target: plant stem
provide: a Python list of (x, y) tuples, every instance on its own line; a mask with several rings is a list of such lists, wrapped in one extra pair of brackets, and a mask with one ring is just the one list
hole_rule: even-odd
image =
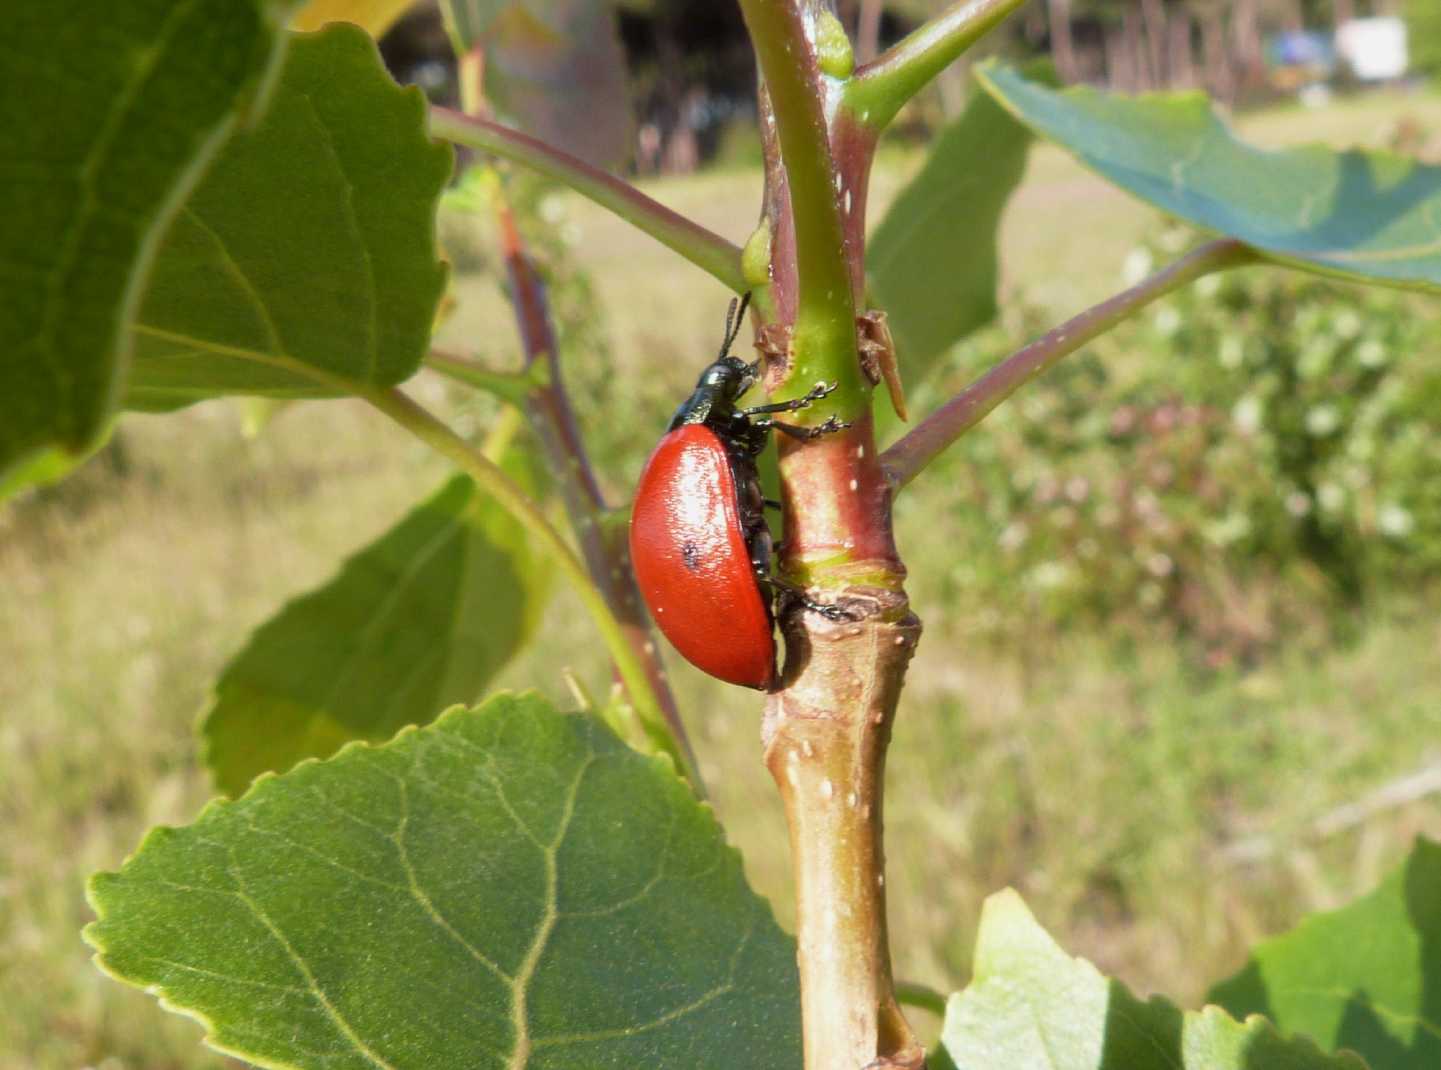
[(806, 1070), (918, 1070), (924, 1066), (923, 1052), (900, 1010), (891, 973), (886, 915), (882, 799), (885, 757), (905, 669), (921, 630), (916, 618), (885, 619), (905, 607), (904, 595), (876, 595), (877, 616), (864, 623), (814, 623), (791, 617), (786, 623), (788, 650), (805, 650), (804, 668), (768, 706), (764, 730), (766, 762), (785, 803), (797, 888), (797, 928)]
[(892, 488), (902, 488), (931, 461), (1023, 385), (1153, 301), (1212, 272), (1256, 262), (1257, 256), (1250, 247), (1232, 238), (1213, 240), (1133, 287), (1080, 314), (1010, 356), (951, 399), (883, 453), (881, 460)]
[[(543, 281), (528, 253), (503, 183), (496, 188), (492, 202), (511, 287), (510, 298), (524, 352), (524, 370), (514, 379), (523, 385), (517, 398), (545, 454), (551, 474), (561, 494), (593, 585), (607, 603), (644, 674), (648, 690), (645, 695), (634, 694), (634, 680), (626, 680), (616, 665), (616, 671), (632, 702), (614, 711), (625, 723), (624, 737), (632, 741), (667, 736), (681, 753), (694, 793), (703, 800), (705, 791), (693, 750), (667, 680), (649, 620), (643, 608), (625, 542), (607, 522), (610, 514), (590, 461), (563, 378), (558, 340)], [(459, 60), (462, 103), (467, 116), (489, 119), (488, 106), (482, 93), (485, 52), (478, 45), (464, 52)], [(442, 370), (480, 385), (496, 387), (468, 363), (440, 357)], [(660, 710), (660, 722), (649, 716), (651, 710)]]
[(551, 552), (559, 568), (570, 580), (597, 627), (655, 749), (669, 755), (681, 773), (695, 785), (699, 785), (699, 775), (681, 744), (664, 728), (666, 722), (649, 685), (646, 670), (633, 649), (628, 635), (573, 550), (546, 518), (536, 503), (496, 465), (423, 407), (397, 389), (356, 388), (358, 395), (466, 472), (482, 490), (491, 495)]
[(946, 1009), (946, 997), (940, 992), (920, 983), (900, 981), (896, 983), (895, 988), (898, 1001), (902, 1004), (924, 1010), (939, 1017), (944, 1017)]
[(524, 372), (495, 371), (467, 358), (453, 354), (433, 349), (424, 357), (426, 366), (456, 381), (493, 395), (514, 405), (523, 405), (526, 396), (536, 384), (531, 374)]
[(839, 203), (844, 193), (837, 183), (814, 48), (797, 0), (740, 0), (765, 84), (789, 192), (789, 212), (794, 231), (794, 268), (796, 291), (792, 363), (785, 382), (775, 395), (781, 398), (802, 394), (822, 378), (839, 384), (827, 401), (810, 409), (818, 419), (836, 411), (846, 418), (858, 413), (868, 399), (856, 359), (854, 296)]
[(775, 320), (768, 335), (769, 381), (777, 396), (795, 396), (821, 379), (839, 384), (827, 403), (807, 410), (807, 423), (834, 411), (851, 425), (810, 442), (779, 442), (785, 533), (782, 575), (847, 607), (853, 619), (838, 623), (793, 609), (780, 615), (787, 651), (782, 687), (768, 698), (764, 721), (765, 759), (786, 808), (796, 881), (798, 954), (806, 1070), (921, 1070), (925, 1059), (893, 993), (885, 909), (882, 803), (886, 752), (905, 670), (920, 630), (909, 611), (891, 528), (890, 490), (876, 457), (867, 383), (859, 371), (855, 310), (863, 245), (842, 226), (861, 218), (872, 140), (866, 131), (836, 159), (824, 96), (841, 84), (820, 74), (810, 34), (826, 16), (817, 0), (740, 0), (764, 79), (761, 112), (766, 165), (765, 219), (772, 232), (770, 274)]
[(749, 288), (741, 271), (740, 247), (654, 200), (629, 184), (577, 158), (539, 140), (489, 120), (442, 108), (430, 109), (430, 133), (455, 143), (489, 152), (525, 165), (566, 185), (637, 227), (717, 279), (733, 292), (742, 293)]
[(863, 123), (878, 131), (886, 126), (905, 103), (941, 71), (1022, 4), (1025, 0), (956, 0), (949, 7), (896, 44), (875, 60), (859, 68), (844, 91), (843, 104)]
[[(526, 252), (509, 205), (502, 192), (497, 202), (497, 220), (511, 284), (511, 294), (529, 374), (536, 381), (525, 397), (525, 409), (559, 487), (592, 580), (613, 613), (635, 658), (643, 668), (648, 694), (643, 702), (634, 692), (633, 681), (623, 680), (642, 728), (649, 738), (665, 732), (682, 755), (692, 788), (701, 799), (706, 793), (691, 745), (659, 656), (655, 635), (643, 606), (625, 540), (613, 537), (613, 530), (606, 522), (610, 513), (592, 468), (563, 379), (557, 338), (543, 283)], [(659, 723), (646, 720), (653, 708), (662, 715)]]

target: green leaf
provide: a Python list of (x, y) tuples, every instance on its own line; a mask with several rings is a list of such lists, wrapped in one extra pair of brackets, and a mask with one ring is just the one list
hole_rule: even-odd
[(253, 634), (248, 644), (224, 669), (202, 723), (206, 760), (219, 790), (235, 796), (263, 771), (283, 771), (306, 757), (326, 757), (351, 739), (382, 741), (407, 724), (426, 724), (450, 704), (472, 701), (535, 631), (548, 594), (549, 562), (514, 518), (464, 476), (456, 476), (384, 534), (348, 560), (333, 579), (289, 604)]
[(267, 1067), (432, 1070), (583, 1070), (644, 1066), (713, 1070), (801, 1065), (795, 943), (776, 926), (767, 904), (748, 889), (739, 860), (712, 816), (664, 761), (635, 754), (589, 717), (561, 715), (541, 697), (499, 695), (474, 710), (457, 710), (380, 748), (356, 744), (334, 757), (260, 782), (239, 801), (214, 802), (187, 829), (155, 829), (119, 873), (94, 877), (89, 894), (99, 919), (85, 931), (103, 969), (205, 1023), (212, 1046)]
[(1254, 1017), (1241, 1024), (1214, 1006), (1199, 1012), (1184, 1012), (1158, 997), (1144, 1003), (1084, 960), (1071, 958), (1045, 933), (1014, 891), (991, 896), (983, 910), (972, 982), (966, 990), (951, 997), (943, 1030), (944, 1055), (959, 1070), (1232, 1070), (1366, 1070), (1354, 1055), (1325, 1055), (1309, 1041), (1283, 1039), (1264, 1018)]
[(392, 386), (413, 374), (424, 354), (446, 276), (435, 243), (435, 211), (452, 163), (451, 150), (426, 136), (424, 98), (418, 89), (401, 90), (383, 69), (374, 41), (355, 25), (335, 24), (319, 33), (296, 35), (269, 110), (257, 127), (237, 134), (183, 208), (162, 245), (135, 328), (135, 363), (126, 404), (138, 409), (167, 409), (221, 394), (255, 394), (274, 397), (331, 396), (358, 387)]
[(1032, 134), (985, 94), (973, 93), (963, 114), (937, 137), (921, 170), (901, 192), (867, 244), (868, 285), (877, 305), (887, 312), (904, 379), (919, 383), (946, 348), (993, 319), (997, 312), (998, 257), (997, 232), (1001, 215), (1024, 172)]
[(624, 53), (612, 4), (603, 0), (446, 0), (441, 6), (458, 54), (479, 46), (484, 52), (486, 91), (492, 102), (526, 132), (598, 166), (614, 165), (628, 157), (631, 143), (631, 104)]
[(109, 442), (114, 425), (110, 422), (89, 448), (78, 453), (70, 453), (55, 447), (50, 447), (29, 455), (28, 459), (0, 475), (0, 504), (24, 491), (53, 485), (62, 481), (88, 461)]
[(1035, 132), (1056, 142), (1116, 185), (1182, 219), (1246, 243), (1270, 260), (1323, 274), (1402, 287), (1441, 290), (1441, 169), (1383, 152), (1335, 151), (1318, 145), (1270, 152), (1240, 142), (1217, 117), (1203, 95), (1192, 93), (1123, 98), (1082, 87), (1057, 92), (1028, 80), (1012, 68), (990, 65), (976, 74), (987, 90)]
[(1346, 1048), (1359, 1052), (1373, 1070), (1432, 1070), (1441, 1065), (1441, 844), (1418, 840), (1409, 858), (1371, 894), (1342, 909), (1308, 918), (1295, 931), (1259, 944), (1246, 968), (1211, 991), (1210, 998), (1235, 1014), (1266, 1013), (1285, 1031), (1308, 1035), (1329, 1049)]
[(288, 5), (274, 0), (134, 0), (99, 6), (49, 0), (21, 0), (6, 6), (0, 67), (0, 399), (0, 474), (27, 455), (53, 445), (74, 454), (95, 444), (116, 401), (129, 353), (128, 329), (158, 238), (237, 120), (259, 106), (285, 40), (279, 26)]

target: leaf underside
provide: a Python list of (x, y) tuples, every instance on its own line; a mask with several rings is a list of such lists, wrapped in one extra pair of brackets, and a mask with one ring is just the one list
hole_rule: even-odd
[(1311, 916), (1292, 932), (1258, 944), (1246, 968), (1211, 991), (1210, 998), (1234, 1014), (1265, 1014), (1285, 1030), (1310, 1036), (1328, 1048), (1351, 1048), (1364, 1056), (1371, 1070), (1433, 1070), (1441, 1065), (1441, 844), (1418, 839), (1409, 858), (1373, 893), (1338, 911)]
[(1335, 150), (1315, 145), (1278, 151), (1262, 150), (1238, 140), (1213, 112), (1209, 100), (1200, 93), (1154, 94), (1128, 99), (1081, 86), (1057, 92), (1027, 79), (1011, 67), (985, 66), (976, 73), (983, 87), (1039, 135), (1056, 142), (1109, 181), (1169, 213), (1211, 231), (1241, 240), (1274, 261), (1332, 276), (1410, 288), (1441, 290), (1441, 169), (1385, 152)]
[(93, 5), (67, 0), (20, 0), (7, 6), (0, 44), (0, 396), (7, 407), (0, 421), (0, 474), (27, 455), (51, 445), (80, 454), (100, 436), (116, 401), (128, 358), (128, 325), (150, 266), (156, 241), (238, 118), (258, 106), (285, 39), (278, 25), (287, 4), (257, 0), (125, 0), (98, 17)]
[(211, 1045), (263, 1066), (337, 1069), (476, 1070), (487, 1067), (571, 1070), (649, 1066), (751, 1070), (801, 1065), (795, 946), (745, 883), (739, 860), (711, 815), (663, 760), (637, 755), (590, 718), (560, 714), (541, 697), (499, 695), (475, 710), (453, 710), (428, 728), (406, 731), (386, 746), (351, 745), (329, 761), (305, 763), (284, 776), (263, 778), (241, 800), (212, 803), (189, 828), (154, 830), (120, 872), (94, 877), (89, 893), (99, 919), (85, 931), (103, 969), (207, 1024)]
[(374, 41), (357, 26), (335, 24), (317, 33), (295, 35), (270, 108), (256, 128), (238, 132), (181, 210), (160, 248), (147, 294), (135, 323), (134, 366), (126, 399), (128, 408), (164, 410), (222, 394), (298, 397), (333, 396), (354, 388), (391, 386), (413, 375), (425, 352), (446, 276), (435, 242), (435, 210), (452, 165), (452, 150), (426, 136), (424, 95), (397, 87), (383, 68)]
[(514, 518), (465, 476), (457, 476), (353, 557), (325, 584), (290, 603), (257, 631), (221, 674), (202, 724), (206, 760), (219, 791), (236, 796), (261, 772), (286, 770), (305, 757), (327, 757), (349, 740), (383, 741), (407, 724), (426, 724), (451, 704), (472, 701), (536, 630), (549, 588), (548, 562)]
[(1071, 958), (1044, 932), (1016, 894), (1008, 891), (989, 898), (983, 910), (971, 986), (950, 998), (942, 1035), (945, 1050), (938, 1062), (949, 1059), (957, 1070), (1209, 1070), (1365, 1070), (1363, 1063), (1352, 1054), (1327, 1055), (1306, 1039), (1284, 1039), (1271, 1024), (1258, 1016), (1240, 1023), (1215, 1006), (1188, 1013), (1157, 997), (1143, 1002), (1084, 960)]

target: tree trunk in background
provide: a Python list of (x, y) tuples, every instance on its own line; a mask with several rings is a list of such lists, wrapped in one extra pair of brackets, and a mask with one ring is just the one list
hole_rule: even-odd
[(1303, 31), (1305, 27), (1305, 21), (1302, 0), (1278, 0), (1275, 5), (1282, 29), (1287, 32), (1297, 33)]
[(1173, 9), (1168, 21), (1167, 43), (1169, 82), (1170, 87), (1194, 87), (1197, 83), (1192, 44), (1192, 18), (1189, 9), (1182, 4)]
[(1238, 78), (1238, 88), (1243, 89), (1254, 86), (1264, 80), (1264, 61), (1260, 22), (1260, 0), (1235, 0), (1232, 9), (1232, 32)]
[(1343, 23), (1353, 20), (1356, 15), (1354, 0), (1333, 0), (1334, 25), (1338, 29)]
[(1143, 18), (1151, 84), (1153, 88), (1163, 88), (1169, 84), (1172, 77), (1166, 61), (1167, 38), (1166, 34), (1167, 22), (1164, 0), (1141, 0), (1141, 13)]
[(1071, 30), (1071, 0), (1047, 0), (1048, 17), (1052, 56), (1062, 83), (1071, 84), (1078, 80), (1078, 73)]
[(879, 46), (879, 32), (882, 13), (882, 0), (860, 0), (855, 41), (855, 58), (857, 63), (867, 63), (877, 55)]
[(1122, 24), (1122, 46), (1126, 54), (1126, 61), (1132, 78), (1127, 91), (1136, 92), (1152, 88), (1156, 84), (1143, 41), (1141, 14), (1135, 6), (1129, 6), (1123, 11)]
[(699, 89), (688, 88), (685, 70), (686, 58), (678, 38), (675, 25), (667, 18), (661, 18), (657, 25), (658, 105), (656, 112), (660, 141), (657, 167), (662, 174), (690, 174), (699, 164), (699, 147), (695, 130), (689, 123)]
[(1113, 92), (1129, 92), (1133, 86), (1133, 74), (1130, 64), (1131, 57), (1126, 51), (1123, 28), (1119, 24), (1105, 28), (1103, 40), (1104, 48), (1106, 85)]
[(1047, 32), (1047, 15), (1040, 5), (1034, 4), (1028, 4), (1024, 9), (1026, 13), (1023, 24), (1023, 34), (1028, 45), (1036, 47), (1045, 39)]
[(1201, 17), (1203, 57), (1205, 68), (1205, 87), (1211, 95), (1228, 106), (1234, 102), (1234, 82), (1229, 50), (1226, 44), (1223, 8), (1218, 4), (1213, 4)]

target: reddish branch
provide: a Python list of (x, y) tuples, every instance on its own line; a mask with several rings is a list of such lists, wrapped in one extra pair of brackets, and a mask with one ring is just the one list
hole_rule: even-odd
[[(623, 535), (617, 538), (606, 523), (608, 509), (593, 470), (564, 384), (557, 340), (543, 282), (529, 256), (504, 193), (496, 193), (496, 215), (527, 372), (539, 361), (546, 365), (547, 375), (530, 377), (532, 384), (524, 399), (527, 416), (547, 458), (548, 467), (562, 495), (590, 577), (616, 617), (624, 636), (642, 667), (666, 725), (688, 767), (685, 771), (698, 795), (705, 795), (696, 759), (667, 680), (650, 623), (640, 599)], [(482, 53), (477, 48), (464, 57), (462, 75), (475, 109), (479, 109)]]

